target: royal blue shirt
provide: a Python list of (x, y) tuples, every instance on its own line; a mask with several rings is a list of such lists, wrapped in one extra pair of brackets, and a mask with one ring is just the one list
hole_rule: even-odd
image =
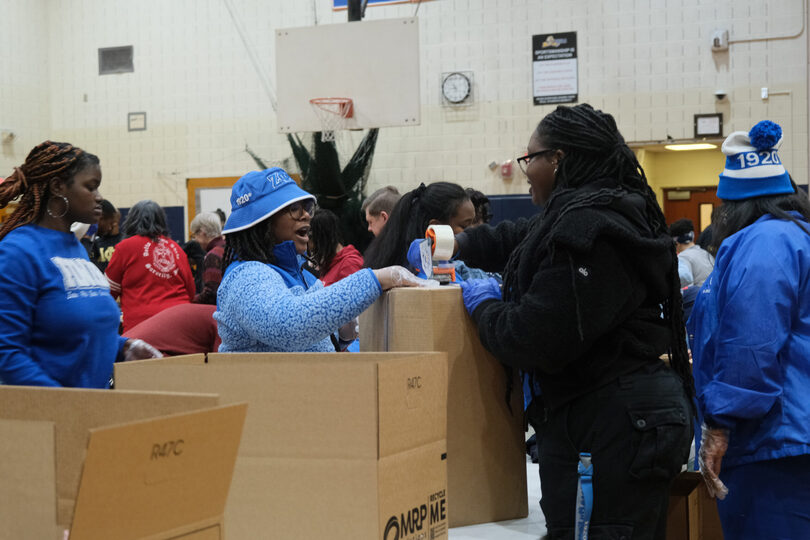
[(125, 340), (118, 335), (120, 312), (110, 293), (106, 277), (89, 261), (86, 251), (72, 233), (58, 231), (31, 224), (14, 229), (0, 241), (0, 381), (6, 384), (98, 388), (108, 388), (114, 362)]

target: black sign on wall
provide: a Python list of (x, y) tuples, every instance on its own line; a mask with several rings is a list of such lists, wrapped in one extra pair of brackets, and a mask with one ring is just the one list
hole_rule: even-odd
[(576, 102), (578, 98), (578, 77), (576, 32), (563, 32), (565, 33), (534, 35), (532, 39), (533, 51), (533, 91), (534, 105), (538, 105)]

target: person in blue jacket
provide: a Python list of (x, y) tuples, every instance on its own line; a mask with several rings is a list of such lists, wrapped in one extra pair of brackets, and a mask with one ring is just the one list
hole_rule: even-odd
[(699, 463), (710, 492), (716, 496), (725, 539), (805, 539), (810, 533), (810, 278), (810, 206), (807, 195), (798, 191), (780, 161), (777, 150), (782, 140), (780, 126), (763, 120), (748, 132), (733, 132), (721, 146), (727, 162), (720, 177), (717, 194), (723, 201), (712, 239), (718, 249), (715, 268), (698, 294), (688, 325), (692, 346), (697, 399), (702, 420)]
[(159, 352), (140, 340), (129, 340), (118, 335), (120, 312), (110, 293), (106, 278), (89, 259), (85, 249), (70, 230), (72, 222), (96, 223), (102, 215), (102, 198), (98, 190), (101, 180), (99, 158), (67, 143), (45, 141), (31, 150), (24, 163), (0, 184), (0, 208), (19, 197), (18, 207), (0, 227), (0, 382), (17, 385), (105, 388), (109, 386), (114, 361), (160, 356)]
[[(226, 269), (217, 294), (217, 310), (214, 315), (222, 341), (219, 352), (335, 352), (331, 335), (342, 327), (350, 333), (354, 330), (354, 319), (374, 302), (383, 291), (396, 286), (417, 286), (420, 281), (403, 267), (393, 266), (377, 270), (363, 269), (326, 287), (303, 267), (309, 239), (310, 221), (315, 208), (315, 197), (297, 186), (293, 179), (281, 168), (250, 172), (238, 180), (232, 190), (231, 200), (232, 210), (223, 231), (226, 238), (223, 265)], [(351, 337), (342, 333), (341, 338)]]

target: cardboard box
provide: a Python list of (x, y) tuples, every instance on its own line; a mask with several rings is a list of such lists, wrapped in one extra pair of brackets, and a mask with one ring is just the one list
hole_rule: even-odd
[(62, 539), (65, 528), (71, 530), (70, 540), (95, 539), (221, 539), (223, 515), (247, 405), (216, 407), (219, 399), (213, 395), (155, 393), (96, 390), (0, 386), (0, 518), (2, 538)]
[(682, 472), (675, 480), (671, 489), (667, 520), (667, 540), (722, 540), (723, 536), (717, 508), (717, 500), (710, 496), (699, 472)]
[(115, 365), (117, 388), (202, 391), (218, 393), (223, 403), (246, 400), (250, 407), (225, 515), (229, 539), (392, 539), (446, 538), (446, 417), (447, 355), (437, 353), (380, 354), (212, 354), (188, 356), (181, 359), (153, 360)]
[(464, 309), (460, 288), (443, 287), (439, 289), (396, 289), (386, 293), (360, 317), (361, 351), (439, 351), (447, 353), (449, 374), (447, 425), (447, 453), (449, 521), (451, 527), (526, 517), (528, 512), (522, 384), (515, 373), (510, 411), (505, 399), (507, 383), (504, 367), (481, 346), (476, 327)]

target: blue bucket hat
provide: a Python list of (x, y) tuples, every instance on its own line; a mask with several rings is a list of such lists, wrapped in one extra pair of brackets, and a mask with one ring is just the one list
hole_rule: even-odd
[(717, 193), (718, 198), (726, 200), (739, 200), (768, 195), (795, 193), (789, 176), (778, 155), (778, 149), (782, 141), (782, 129), (778, 124), (765, 120), (758, 123), (748, 132), (740, 131), (730, 134), (721, 147), (726, 157), (725, 169), (719, 177)]
[(230, 200), (231, 204), (231, 213), (222, 232), (227, 234), (247, 229), (268, 218), (287, 206), (295, 202), (310, 199), (315, 200), (314, 196), (297, 186), (295, 182), (283, 169), (275, 167), (261, 171), (252, 171), (240, 178), (233, 186)]

